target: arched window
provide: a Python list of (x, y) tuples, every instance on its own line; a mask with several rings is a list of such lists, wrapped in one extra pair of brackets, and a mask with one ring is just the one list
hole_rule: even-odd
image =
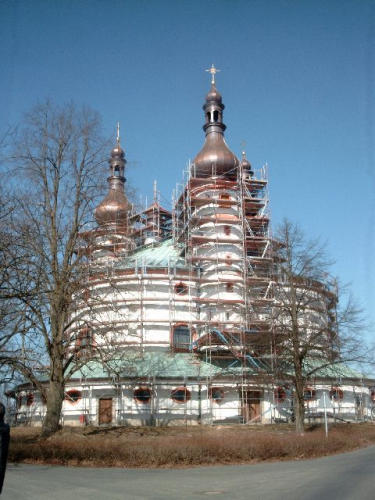
[(183, 352), (190, 351), (191, 345), (191, 332), (189, 327), (185, 324), (182, 324), (174, 326), (173, 331), (173, 337), (172, 342), (173, 350)]
[(88, 354), (92, 351), (94, 343), (92, 329), (86, 324), (78, 333), (76, 341), (76, 350), (78, 356), (83, 356)]
[(370, 397), (372, 401), (375, 401), (375, 389), (373, 389), (375, 388), (371, 389), (370, 393)]
[(173, 390), (172, 389), (171, 396), (172, 400), (178, 403), (185, 403), (191, 399), (191, 392), (185, 387), (179, 387)]
[(140, 387), (136, 389), (135, 389), (133, 393), (134, 399), (138, 402), (145, 404), (149, 402), (150, 401), (152, 396), (152, 392), (150, 388), (146, 387)]
[(329, 393), (330, 398), (335, 401), (339, 401), (342, 400), (344, 395), (343, 390), (338, 387), (332, 387)]
[(223, 200), (230, 200), (230, 195), (226, 193), (222, 193), (221, 195), (220, 193), (220, 199)]
[(219, 117), (219, 113), (218, 110), (214, 110), (213, 117), (214, 115), (214, 122), (217, 122)]
[(75, 404), (82, 398), (82, 394), (81, 391), (77, 390), (70, 390), (66, 392), (65, 395), (64, 399), (70, 403), (71, 404)]
[(227, 254), (225, 258), (225, 262), (229, 267), (232, 263), (232, 258), (230, 254)]
[(234, 291), (234, 287), (233, 283), (226, 283), (226, 291), (230, 293)]
[(316, 390), (312, 388), (305, 388), (304, 391), (304, 400), (307, 401), (311, 401), (316, 399)]
[(286, 392), (284, 388), (282, 387), (276, 387), (274, 391), (274, 398), (276, 403), (282, 403), (286, 398)]
[(224, 234), (226, 235), (230, 235), (231, 233), (231, 227), (229, 225), (225, 225), (224, 228)]
[(222, 402), (224, 398), (224, 392), (222, 388), (218, 387), (211, 387), (209, 391), (209, 396), (212, 400), (214, 402), (218, 404)]
[(179, 282), (179, 283), (175, 285), (175, 293), (179, 295), (185, 295), (188, 293), (188, 289), (187, 285), (181, 282)]
[(33, 393), (28, 393), (26, 396), (26, 404), (27, 406), (31, 406), (32, 405), (34, 401), (34, 397)]

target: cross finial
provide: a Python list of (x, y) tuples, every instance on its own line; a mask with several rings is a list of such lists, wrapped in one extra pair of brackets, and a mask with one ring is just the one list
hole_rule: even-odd
[(120, 143), (120, 124), (121, 123), (117, 122), (117, 135), (116, 139), (118, 146)]
[(246, 157), (246, 142), (247, 141), (243, 140), (241, 141), (242, 157), (244, 160)]
[(213, 63), (210, 69), (206, 69), (205, 71), (210, 73), (212, 77), (211, 79), (211, 83), (214, 84), (215, 84), (215, 74), (222, 71), (216, 68), (215, 67)]

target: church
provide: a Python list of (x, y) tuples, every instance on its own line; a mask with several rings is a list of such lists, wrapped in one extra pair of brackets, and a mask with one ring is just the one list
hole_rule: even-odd
[[(288, 381), (275, 376), (272, 367), (276, 353), (273, 340), (274, 324), (272, 312), (274, 305), (273, 283), (277, 274), (277, 261), (274, 257), (275, 245), (271, 237), (266, 167), (254, 169), (243, 152), (239, 159), (229, 148), (225, 140), (224, 104), (215, 82), (216, 69), (211, 66), (211, 85), (203, 103), (205, 143), (189, 166), (188, 176), (180, 192), (175, 194), (172, 212), (162, 207), (155, 190), (154, 202), (142, 212), (134, 213), (125, 193), (126, 157), (120, 143), (119, 132), (109, 160), (108, 194), (95, 209), (96, 228), (81, 234), (82, 248), (86, 261), (86, 274), (82, 288), (75, 296), (76, 309), (70, 339), (79, 367), (66, 385), (61, 421), (67, 425), (156, 425), (262, 423), (288, 422), (293, 419), (293, 393)], [(318, 419), (327, 408), (331, 417), (343, 420), (362, 420), (371, 417), (375, 395), (370, 382), (348, 367), (342, 367), (340, 373), (329, 368), (318, 372), (305, 391), (307, 418)], [(17, 403), (16, 422), (40, 425), (45, 413), (45, 403), (38, 393), (26, 384), (16, 387)], [(320, 304), (320, 319), (328, 325), (336, 302), (334, 292), (321, 283), (311, 284)]]

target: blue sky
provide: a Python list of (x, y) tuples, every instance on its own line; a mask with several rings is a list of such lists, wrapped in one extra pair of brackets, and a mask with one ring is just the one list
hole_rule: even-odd
[(164, 204), (170, 203), (172, 189), (182, 178), (182, 170), (201, 148), (204, 137), (202, 104), (209, 85), (209, 75), (203, 71), (213, 63), (221, 69), (216, 82), (226, 106), (224, 120), (228, 127), (226, 137), (230, 148), (239, 155), (244, 140), (249, 160), (257, 168), (268, 162), (273, 226), (286, 217), (300, 223), (308, 235), (321, 237), (336, 262), (334, 270), (344, 282), (351, 282), (354, 294), (374, 322), (375, 232), (375, 5), (373, 1), (308, 1), (176, 0), (172, 1), (68, 0), (33, 1), (1, 0), (0, 5), (0, 129), (21, 119), (23, 112), (47, 98), (63, 103), (72, 100), (90, 105), (102, 114), (105, 135), (114, 135), (117, 120), (121, 121), (121, 134), (129, 164), (127, 174), (131, 183), (151, 199), (153, 179), (157, 179)]

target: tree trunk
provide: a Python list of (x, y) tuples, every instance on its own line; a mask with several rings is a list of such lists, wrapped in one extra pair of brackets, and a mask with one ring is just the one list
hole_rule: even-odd
[(295, 423), (296, 433), (301, 434), (305, 433), (304, 432), (305, 402), (304, 397), (305, 380), (304, 380), (301, 360), (296, 355), (294, 360), (295, 382)]
[(63, 366), (62, 362), (59, 360), (55, 365), (51, 375), (47, 397), (47, 410), (42, 429), (42, 436), (47, 437), (57, 431), (59, 427), (62, 405), (64, 398), (64, 389)]
[(296, 390), (295, 411), (295, 425), (296, 433), (299, 434), (304, 434), (304, 420), (305, 412), (304, 399), (299, 397), (298, 398), (297, 391)]

